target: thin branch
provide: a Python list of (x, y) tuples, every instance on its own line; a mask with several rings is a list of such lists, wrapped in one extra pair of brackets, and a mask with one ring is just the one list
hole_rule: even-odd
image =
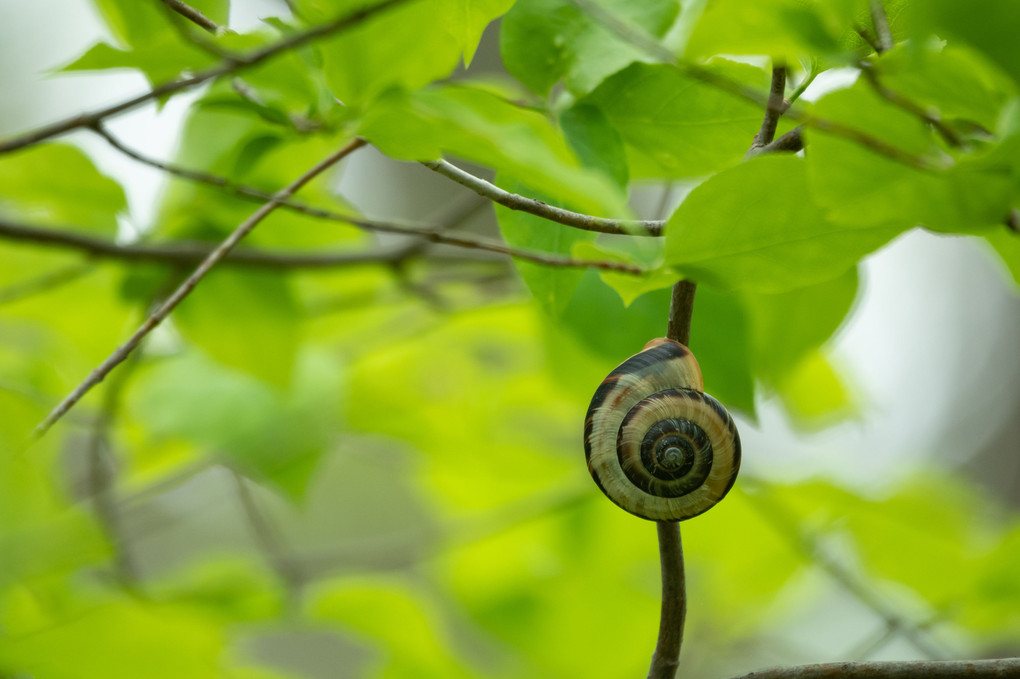
[(1020, 675), (1020, 658), (1006, 658), (992, 660), (942, 661), (848, 662), (773, 668), (744, 674), (733, 679), (924, 679), (931, 677), (942, 679), (1014, 678)]
[(100, 382), (118, 365), (125, 360), (147, 335), (161, 323), (192, 291), (211, 269), (225, 257), (234, 247), (264, 219), (279, 207), (281, 201), (285, 200), (310, 181), (364, 144), (363, 140), (355, 139), (317, 164), (279, 192), (270, 200), (244, 221), (218, 246), (209, 254), (195, 270), (156, 311), (152, 313), (127, 342), (117, 349), (105, 360), (49, 414), (34, 430), (35, 439), (41, 437), (93, 387)]
[[(69, 227), (58, 229), (12, 223), (0, 218), (0, 239), (15, 240), (82, 252), (90, 257), (132, 262), (185, 265), (201, 263), (219, 249), (192, 242), (174, 242), (162, 245), (134, 244), (118, 244), (109, 240), (86, 235)], [(369, 231), (399, 234), (418, 238), (430, 242), (497, 253), (551, 267), (568, 268), (592, 268), (636, 275), (647, 273), (639, 267), (616, 261), (576, 259), (509, 247), (499, 242), (441, 233), (424, 227), (415, 227), (344, 217), (341, 221)], [(297, 253), (272, 252), (248, 249), (232, 251), (223, 256), (223, 265), (282, 270), (320, 270), (351, 266), (399, 263), (419, 254), (419, 246), (357, 252)]]
[(865, 78), (877, 94), (890, 103), (914, 115), (933, 127), (943, 138), (950, 147), (959, 148), (964, 145), (960, 137), (948, 126), (942, 120), (939, 112), (926, 109), (897, 92), (890, 89), (882, 83), (873, 65), (863, 61), (859, 67)]
[(868, 28), (862, 25), (856, 25), (855, 30), (860, 37), (872, 48), (875, 53), (880, 53), (883, 51), (877, 38), (873, 36)]
[(870, 9), (873, 23), (877, 37), (876, 51), (880, 53), (891, 50), (895, 45), (887, 14), (881, 0), (870, 0)]
[(759, 131), (755, 136), (752, 145), (747, 154), (752, 156), (755, 149), (759, 149), (766, 146), (773, 141), (780, 118), (788, 107), (785, 103), (784, 99), (787, 75), (787, 68), (781, 64), (775, 64), (772, 69), (770, 92), (762, 124)]
[[(147, 244), (119, 244), (110, 240), (87, 235), (70, 227), (58, 229), (13, 223), (0, 218), (0, 238), (38, 244), (81, 252), (91, 258), (143, 263), (153, 263), (173, 265), (198, 265), (215, 251), (212, 246), (196, 242), (178, 241), (159, 245)], [(234, 250), (224, 257), (223, 265), (269, 269), (317, 269), (391, 263), (404, 257), (404, 247), (380, 251), (319, 253), (292, 253), (251, 250)], [(75, 266), (86, 271), (94, 265), (85, 263)]]
[(207, 17), (198, 10), (188, 5), (180, 0), (161, 0), (167, 7), (209, 32), (215, 35), (222, 30), (221, 26)]
[[(680, 60), (667, 48), (643, 31), (623, 21), (611, 12), (589, 0), (570, 0), (577, 6), (619, 37), (641, 49), (653, 57), (675, 68), (687, 76), (764, 108), (768, 106), (768, 97), (757, 90), (729, 78), (705, 66)], [(850, 140), (909, 167), (924, 171), (936, 171), (944, 168), (942, 164), (925, 157), (911, 153), (867, 132), (827, 118), (822, 118), (792, 106), (784, 113), (787, 117), (814, 129)]]
[(804, 148), (803, 131), (803, 126), (799, 126), (781, 136), (769, 144), (759, 149), (754, 155), (759, 155), (776, 152), (798, 152)]
[(613, 234), (657, 236), (662, 235), (665, 222), (658, 220), (622, 220), (596, 217), (555, 207), (541, 201), (508, 192), (443, 160), (421, 163), (439, 174), (447, 177), (498, 204), (513, 210), (526, 212), (555, 222), (583, 230)]
[(0, 290), (0, 305), (13, 303), (36, 295), (45, 293), (82, 278), (94, 269), (94, 265), (88, 262), (76, 262), (76, 263), (45, 273), (33, 278), (12, 284)]
[(133, 109), (146, 102), (197, 86), (221, 76), (247, 69), (304, 44), (323, 38), (356, 25), (382, 12), (414, 0), (383, 0), (379, 4), (354, 11), (332, 21), (292, 35), (273, 44), (244, 56), (231, 57), (212, 67), (189, 76), (166, 82), (138, 96), (107, 107), (76, 115), (5, 140), (0, 142), (0, 154), (23, 148), (77, 129), (94, 126), (105, 119)]
[[(279, 207), (309, 216), (347, 224), (371, 232), (391, 233), (417, 237), (435, 243), (493, 252), (545, 265), (574, 268), (596, 268), (640, 275), (644, 271), (638, 267), (617, 262), (563, 258), (536, 252), (512, 248), (496, 241), (446, 234), (435, 228), (422, 226), (363, 219), (312, 206), (293, 200), (283, 200)], [(224, 177), (185, 168), (153, 159), (143, 155), (123, 144), (99, 125), (90, 128), (109, 142), (112, 146), (135, 160), (182, 178), (215, 186), (247, 200), (261, 201), (269, 199), (272, 195), (258, 188), (235, 183)], [(503, 191), (483, 180), (476, 179), (497, 191)], [(600, 219), (576, 213), (568, 213), (593, 220)], [(647, 222), (647, 224), (658, 224), (660, 229), (663, 222)]]

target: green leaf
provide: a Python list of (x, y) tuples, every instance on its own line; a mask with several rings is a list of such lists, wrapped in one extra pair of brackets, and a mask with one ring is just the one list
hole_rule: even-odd
[(620, 216), (627, 214), (626, 197), (600, 171), (581, 167), (560, 133), (540, 114), (520, 107), (487, 91), (463, 86), (430, 87), (414, 93), (390, 92), (374, 105), (362, 122), (359, 132), (389, 156), (407, 160), (434, 160), (446, 152), (492, 168), (530, 186), (537, 186), (552, 199), (582, 212)]
[[(643, 51), (620, 40), (597, 20), (567, 0), (518, 0), (503, 21), (500, 33), (500, 46), (504, 64), (509, 72), (541, 96), (547, 95), (554, 84), (562, 79), (570, 92), (587, 93), (607, 76), (636, 60), (648, 58)], [(639, 27), (655, 37), (663, 37), (677, 16), (680, 4), (674, 0), (598, 0), (604, 9), (629, 24)]]
[(926, 44), (900, 46), (879, 56), (874, 66), (882, 85), (921, 106), (936, 109), (944, 120), (961, 128), (968, 123), (976, 123), (989, 131), (995, 131), (1000, 112), (1011, 94), (1016, 95), (1016, 86), (992, 67), (976, 52), (965, 45), (953, 45)]
[(559, 119), (560, 124), (567, 142), (585, 166), (601, 170), (622, 189), (626, 189), (629, 179), (629, 174), (625, 148), (621, 136), (599, 109), (593, 106), (579, 103), (561, 113)]
[[(486, 25), (510, 8), (512, 0), (482, 0), (467, 2), (460, 0), (418, 0), (380, 14), (323, 42), (322, 49), (326, 77), (336, 96), (347, 106), (363, 106), (389, 87), (397, 87), (415, 90), (452, 73), (462, 59), (469, 64)], [(329, 10), (335, 14), (336, 3), (332, 3)]]
[(1015, 27), (1020, 24), (1020, 4), (1009, 0), (973, 0), (964, 4), (953, 0), (929, 0), (925, 2), (912, 2), (908, 11), (914, 35), (923, 36), (927, 33), (933, 33), (952, 44), (966, 44), (980, 52), (1020, 83), (1020, 55), (1015, 48)]
[[(174, 17), (169, 8), (157, 2), (138, 2), (134, 0), (93, 0), (111, 31), (119, 41), (128, 46), (141, 46), (160, 34), (175, 32), (169, 21)], [(230, 0), (189, 0), (188, 4), (218, 24), (226, 25), (229, 13)]]
[(282, 388), (288, 386), (299, 344), (302, 313), (290, 289), (288, 280), (276, 273), (214, 270), (203, 279), (200, 290), (186, 299), (174, 312), (175, 323), (184, 335), (214, 359), (228, 366), (241, 370)]
[[(375, 651), (378, 676), (393, 677), (417, 676), (429, 679), (464, 678), (477, 676), (455, 652), (437, 605), (421, 592), (398, 580), (383, 578), (362, 578), (339, 581), (323, 587), (310, 606), (312, 618), (338, 625), (357, 634), (361, 639), (367, 639)], [(399, 619), (400, 625), (392, 624)]]
[(109, 70), (114, 69), (136, 69), (142, 71), (153, 86), (177, 79), (184, 70), (196, 70), (212, 65), (216, 61), (210, 54), (188, 43), (182, 42), (177, 36), (158, 32), (151, 40), (144, 42), (129, 50), (116, 49), (104, 43), (97, 43), (78, 59), (60, 70), (68, 72)]
[(52, 224), (85, 231), (113, 235), (117, 229), (117, 218), (127, 207), (124, 192), (116, 182), (101, 173), (84, 153), (73, 146), (52, 143), (43, 144), (0, 158), (0, 213), (37, 224)]
[[(681, 178), (703, 175), (736, 163), (744, 156), (761, 124), (762, 111), (756, 106), (684, 75), (669, 65), (636, 63), (608, 78), (581, 102), (598, 107), (627, 143), (637, 152), (646, 168), (639, 174)], [(744, 83), (765, 86), (764, 71), (750, 65), (715, 60), (709, 65), (713, 70)], [(632, 174), (640, 173), (632, 164)]]
[(809, 353), (782, 378), (776, 385), (782, 404), (795, 423), (803, 428), (816, 429), (829, 425), (845, 416), (853, 413), (853, 402), (832, 362), (820, 351), (815, 350)]
[[(984, 235), (984, 239), (994, 248), (1008, 272), (1012, 277), (1012, 283), (1016, 286), (1020, 286), (1020, 234), (1010, 231), (1005, 228), (1000, 228)], [(1014, 287), (1014, 291), (1020, 292), (1020, 287)]]
[(85, 676), (125, 679), (142, 676), (160, 679), (186, 676), (196, 679), (219, 679), (223, 676), (227, 637), (225, 630), (215, 621), (186, 608), (148, 603), (128, 599), (103, 601), (89, 605), (82, 603), (65, 619), (16, 635), (0, 637), (0, 670), (13, 675), (28, 674), (39, 679), (69, 679)]
[(833, 56), (841, 55), (847, 42), (843, 37), (853, 30), (854, 9), (867, 7), (867, 2), (860, 1), (829, 2), (821, 0), (763, 0), (751, 3), (740, 0), (709, 0), (689, 39), (685, 53), (687, 57), (701, 57), (719, 54), (753, 54), (780, 57), (789, 62), (796, 62), (797, 57), (803, 54)]
[(902, 229), (886, 227), (838, 225), (831, 224), (812, 202), (805, 161), (797, 156), (760, 156), (722, 172), (695, 188), (668, 221), (666, 243), (666, 264), (675, 267), (685, 275), (723, 288), (775, 293), (791, 290), (834, 278), (852, 268), (860, 258), (885, 243)]
[[(501, 234), (505, 242), (512, 247), (535, 250), (571, 257), (576, 244), (594, 241), (598, 234), (555, 223), (527, 213), (496, 206), (496, 214)], [(574, 291), (584, 274), (584, 269), (556, 267), (516, 259), (515, 265), (536, 300), (549, 314), (559, 315), (573, 296)], [(539, 199), (545, 199), (541, 194), (528, 187), (497, 178), (502, 186), (508, 190)]]
[[(1000, 222), (1008, 212), (1014, 172), (1011, 162), (985, 150), (961, 157), (951, 169), (925, 171), (914, 169), (849, 140), (812, 130), (807, 133), (811, 152), (807, 154), (813, 198), (823, 209), (826, 219), (840, 227), (871, 228), (884, 226), (905, 229), (920, 225), (939, 231), (974, 232)], [(908, 153), (931, 158), (937, 154), (932, 133), (920, 119), (880, 98), (866, 83), (858, 82), (852, 88), (832, 93), (820, 100), (814, 109), (817, 115), (862, 129)]]
[(649, 274), (637, 276), (605, 270), (599, 270), (601, 279), (618, 293), (625, 306), (629, 306), (636, 298), (648, 292), (671, 286), (677, 281), (677, 276), (670, 271), (655, 267), (661, 259), (662, 244), (661, 240), (648, 238), (631, 238), (627, 240), (620, 239), (611, 245), (603, 242), (580, 241), (573, 246), (572, 253), (575, 258), (582, 259), (619, 262), (637, 265), (650, 270)]
[(339, 410), (340, 371), (332, 359), (320, 354), (306, 353), (299, 357), (292, 387), (284, 392), (251, 377), (225, 368), (198, 355), (189, 355), (160, 362), (139, 372), (129, 402), (132, 414), (145, 428), (155, 445), (164, 440), (189, 441), (230, 462), (259, 481), (267, 481), (292, 496), (301, 498), (317, 463), (330, 444)]
[(858, 279), (856, 269), (850, 269), (840, 276), (817, 284), (776, 294), (745, 293), (744, 297), (753, 333), (753, 362), (756, 376), (773, 385), (781, 383), (786, 375), (797, 368), (803, 358), (830, 338), (841, 324), (850, 311), (857, 293)]

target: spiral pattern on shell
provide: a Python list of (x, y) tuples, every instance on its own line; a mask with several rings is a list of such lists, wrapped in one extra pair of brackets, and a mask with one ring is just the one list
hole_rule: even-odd
[(660, 337), (649, 342), (641, 352), (629, 358), (608, 375), (596, 391), (587, 412), (584, 440), (589, 471), (601, 490), (615, 503), (629, 512), (650, 520), (677, 521), (690, 518), (706, 511), (724, 497), (734, 483), (740, 465), (740, 445), (738, 433), (730, 415), (718, 401), (704, 393), (700, 367), (690, 351), (684, 344)]

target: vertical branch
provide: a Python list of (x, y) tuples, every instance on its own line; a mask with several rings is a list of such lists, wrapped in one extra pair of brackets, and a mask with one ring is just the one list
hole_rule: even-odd
[(887, 14), (881, 0), (871, 0), (870, 5), (870, 9), (873, 23), (877, 37), (875, 48), (878, 53), (889, 51), (895, 46), (895, 42), (892, 33)]
[[(679, 521), (658, 521), (657, 526), (662, 587), (662, 597), (659, 633), (649, 672), (648, 679), (673, 679), (678, 669), (686, 615), (686, 586), (683, 553)], [(681, 280), (673, 286), (666, 336), (687, 345), (689, 341), (696, 285), (693, 281)]]

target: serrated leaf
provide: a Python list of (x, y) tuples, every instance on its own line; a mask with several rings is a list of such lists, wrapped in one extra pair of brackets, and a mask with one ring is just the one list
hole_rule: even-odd
[[(651, 164), (653, 169), (639, 173), (676, 178), (704, 175), (735, 163), (743, 157), (760, 126), (762, 111), (755, 105), (688, 77), (669, 65), (636, 63), (608, 78), (581, 102), (599, 108), (627, 143), (640, 154), (645, 165)], [(763, 70), (749, 65), (715, 60), (710, 66), (724, 75), (741, 82), (765, 85)]]
[(669, 220), (666, 231), (666, 265), (675, 267), (685, 275), (723, 288), (773, 293), (788, 291), (837, 277), (853, 267), (859, 259), (897, 235), (903, 228), (832, 224), (813, 203), (804, 160), (795, 156), (762, 156), (724, 171), (695, 188)]
[[(380, 14), (322, 43), (325, 76), (336, 96), (347, 106), (363, 106), (388, 88), (397, 87), (414, 90), (449, 75), (462, 60), (469, 63), (486, 26), (509, 8), (512, 0), (486, 0), (467, 2), (460, 0), (418, 0)], [(336, 3), (331, 3), (329, 11), (336, 13)]]
[(127, 207), (125, 195), (118, 183), (99, 172), (87, 155), (73, 146), (56, 143), (46, 143), (0, 158), (0, 213), (9, 215), (38, 224), (50, 224), (109, 235), (116, 234), (117, 218)]
[(117, 49), (104, 43), (97, 43), (78, 59), (60, 70), (68, 72), (109, 70), (114, 69), (136, 69), (142, 72), (151, 84), (156, 85), (176, 79), (184, 70), (196, 70), (210, 65), (216, 61), (210, 54), (188, 43), (181, 42), (177, 36), (164, 33), (159, 33), (150, 40), (128, 50)]
[[(554, 84), (562, 79), (568, 90), (574, 93), (587, 93), (607, 76), (634, 61), (648, 58), (643, 51), (617, 38), (596, 19), (566, 0), (518, 0), (502, 22), (500, 37), (501, 55), (508, 71), (540, 95), (546, 96)], [(608, 12), (656, 37), (662, 37), (672, 24), (679, 10), (679, 3), (674, 0), (599, 0), (599, 4)]]

